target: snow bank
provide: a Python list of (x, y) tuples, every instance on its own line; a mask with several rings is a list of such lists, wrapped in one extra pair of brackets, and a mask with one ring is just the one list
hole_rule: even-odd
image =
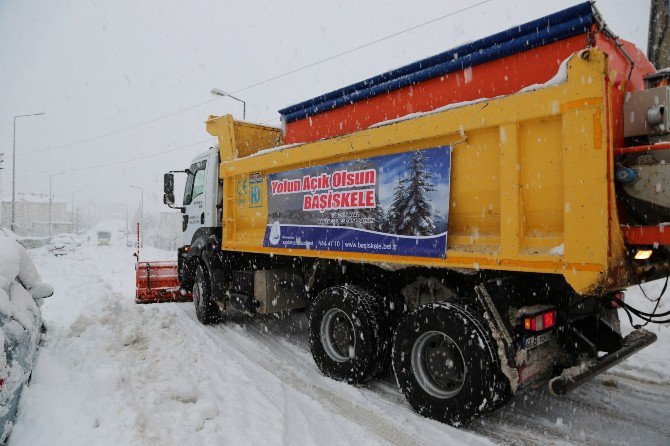
[[(616, 373), (628, 377), (649, 382), (653, 382), (670, 388), (670, 356), (669, 352), (670, 338), (670, 323), (664, 324), (648, 324), (645, 329), (656, 334), (658, 338), (656, 342), (650, 346), (643, 349), (619, 365)], [(629, 288), (625, 294), (625, 302), (632, 306), (645, 312), (652, 313), (655, 304), (644, 297), (641, 288), (650, 299), (657, 299), (664, 284), (664, 280), (657, 280), (643, 285)], [(630, 333), (633, 329), (624, 310), (620, 308), (619, 313), (623, 335)], [(670, 310), (670, 291), (666, 291), (658, 306), (657, 313), (663, 313)], [(632, 317), (635, 324), (644, 324), (644, 322), (636, 317)]]

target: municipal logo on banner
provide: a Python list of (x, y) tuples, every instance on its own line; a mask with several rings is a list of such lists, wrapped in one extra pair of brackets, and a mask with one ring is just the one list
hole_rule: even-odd
[(450, 182), (451, 146), (441, 146), (417, 151), (368, 158), (271, 174), (267, 180), (268, 222), (263, 245), (289, 248), (444, 258), (446, 254)]

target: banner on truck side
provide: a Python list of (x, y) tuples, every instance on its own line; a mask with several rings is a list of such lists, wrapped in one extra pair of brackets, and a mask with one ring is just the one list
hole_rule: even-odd
[(433, 148), (305, 168), (268, 175), (268, 222), (262, 246), (272, 247), (444, 258), (446, 254), (451, 164), (451, 146), (442, 146)]

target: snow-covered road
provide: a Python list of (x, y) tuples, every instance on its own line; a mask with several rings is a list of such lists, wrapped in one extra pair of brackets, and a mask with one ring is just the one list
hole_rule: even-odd
[[(561, 399), (539, 390), (519, 397), (511, 405), (460, 430), (424, 418), (413, 412), (396, 388), (392, 376), (368, 386), (353, 387), (324, 377), (313, 364), (306, 340), (306, 315), (298, 312), (282, 320), (272, 317), (231, 321), (207, 328), (197, 322), (191, 302), (140, 306), (134, 304), (134, 260), (131, 249), (120, 245), (107, 247), (83, 245), (76, 254), (54, 259), (43, 250), (32, 251), (44, 279), (54, 285), (57, 293), (42, 307), (47, 330), (30, 385), (24, 392), (10, 445), (170, 444), (317, 445), (344, 444), (556, 444), (670, 444), (670, 327), (650, 327), (659, 334), (659, 342)], [(169, 258), (171, 254), (147, 248), (141, 257), (154, 259)], [(626, 298), (637, 307), (650, 308), (634, 290)], [(658, 294), (659, 284), (649, 284), (650, 295)]]

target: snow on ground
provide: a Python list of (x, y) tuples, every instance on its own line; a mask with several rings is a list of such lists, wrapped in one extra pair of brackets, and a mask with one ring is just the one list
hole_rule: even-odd
[[(417, 444), (669, 444), (670, 384), (670, 328), (650, 326), (659, 336), (659, 342), (562, 398), (551, 397), (543, 389), (519, 397), (510, 405), (460, 430), (424, 418), (412, 411), (390, 377), (367, 386), (356, 387), (328, 379), (321, 374), (312, 361), (306, 339), (306, 315), (300, 312), (283, 319), (268, 317), (252, 320), (240, 319), (205, 328), (197, 322), (192, 303), (134, 305), (134, 251), (115, 238), (111, 247), (83, 246), (75, 254), (53, 259), (44, 249), (33, 250), (44, 280), (54, 284), (56, 292), (42, 308), (47, 330), (30, 385), (24, 392), (10, 445), (69, 444), (242, 444), (246, 445)], [(634, 289), (626, 295), (629, 303), (644, 308), (652, 308)], [(147, 248), (141, 252), (144, 259), (168, 259), (172, 254)], [(656, 296), (662, 284), (647, 284), (648, 296)], [(670, 308), (670, 298), (661, 307)]]

